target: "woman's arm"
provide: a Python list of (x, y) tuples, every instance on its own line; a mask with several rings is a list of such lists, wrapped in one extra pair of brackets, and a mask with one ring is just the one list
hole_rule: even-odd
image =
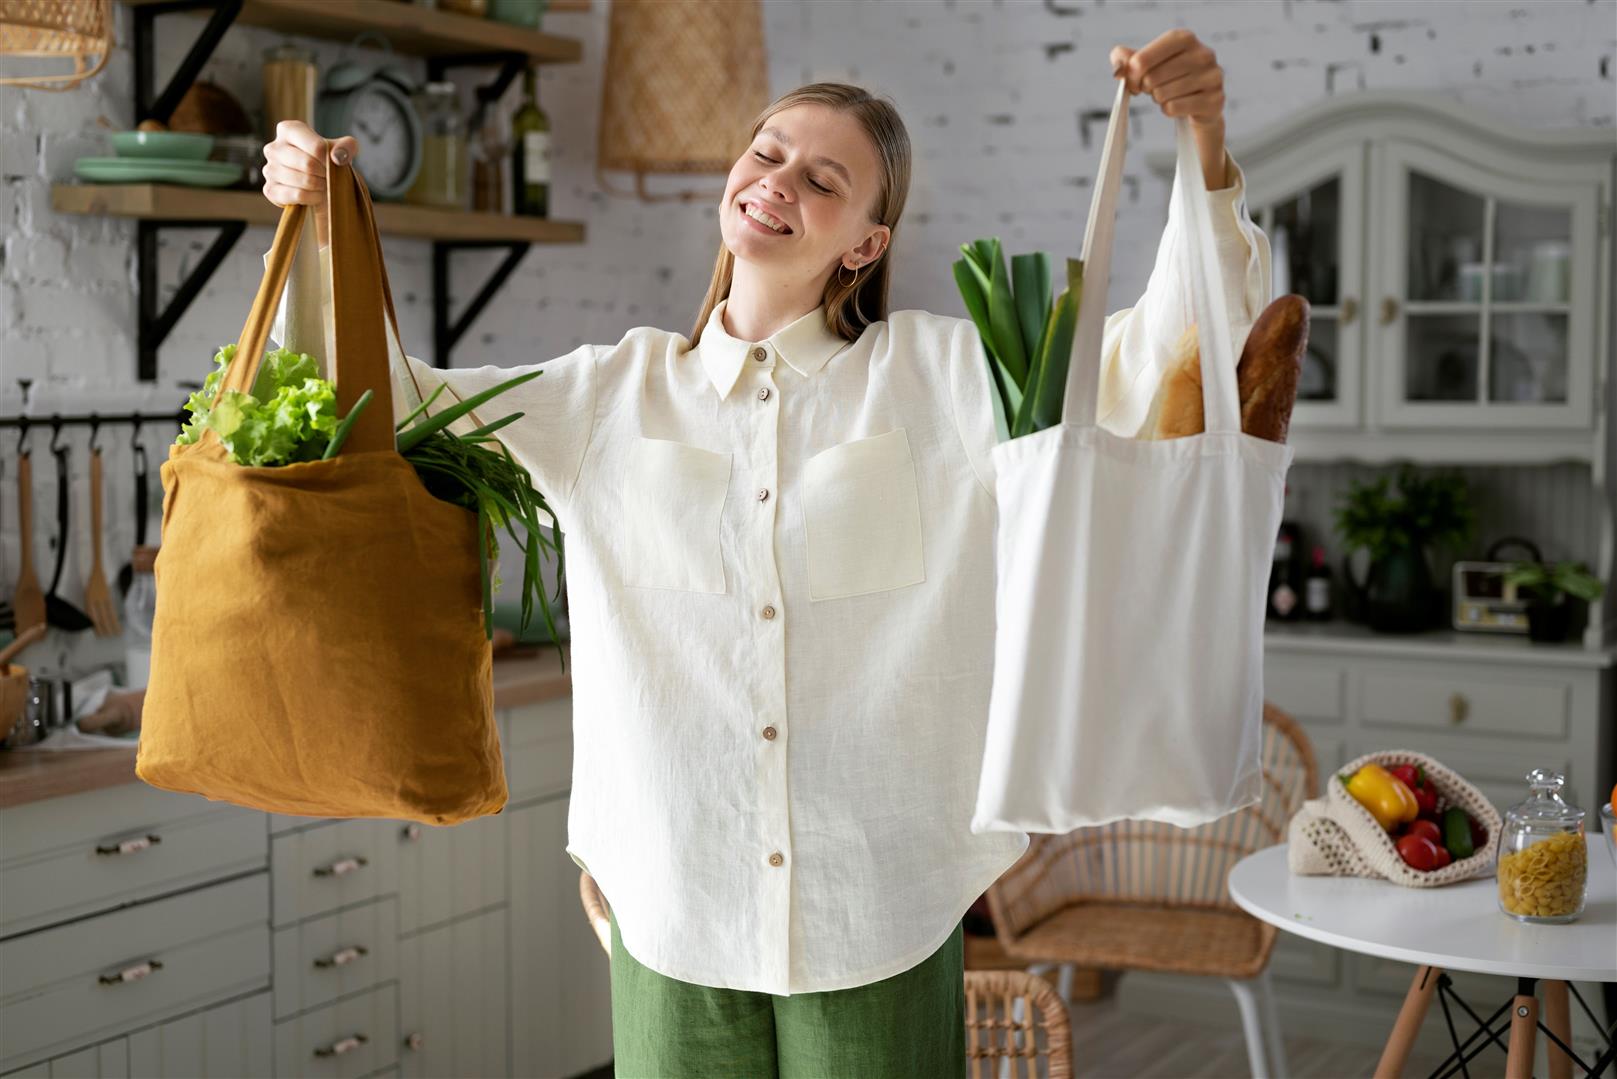
[[(1131, 88), (1150, 93), (1167, 116), (1187, 118), (1198, 145), (1213, 225), (1216, 253), (1235, 355), (1270, 296), (1272, 278), (1269, 239), (1249, 216), (1243, 173), (1224, 143), (1223, 76), (1212, 51), (1187, 30), (1173, 30), (1136, 52), (1119, 45), (1112, 50), (1113, 65)], [(1162, 378), (1173, 361), (1176, 342), (1195, 318), (1188, 274), (1192, 270), (1174, 195), (1145, 292), (1134, 306), (1108, 314), (1104, 331), (1097, 423), (1119, 435), (1138, 438), (1145, 425)]]

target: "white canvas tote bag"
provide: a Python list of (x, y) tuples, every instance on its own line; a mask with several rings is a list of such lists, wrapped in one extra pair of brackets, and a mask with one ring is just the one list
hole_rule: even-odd
[(1195, 436), (1160, 441), (1123, 438), (1095, 424), (1114, 217), (1126, 141), (1128, 93), (1120, 80), (1083, 244), (1084, 278), (1061, 424), (994, 446), (998, 504), (995, 662), (985, 752), (971, 830), (1060, 833), (1121, 819), (1152, 820), (1190, 828), (1260, 800), (1265, 592), (1293, 448), (1241, 432), (1236, 376), (1237, 343), (1231, 339), (1200, 162), (1187, 121), (1176, 117), (1177, 161), (1174, 207), (1186, 239), (1200, 348), (1206, 431)]

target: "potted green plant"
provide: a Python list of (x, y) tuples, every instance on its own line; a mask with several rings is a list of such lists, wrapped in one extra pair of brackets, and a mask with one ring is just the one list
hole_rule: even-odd
[(1439, 591), (1433, 586), (1428, 557), (1429, 547), (1459, 545), (1470, 538), (1475, 528), (1475, 517), (1464, 478), (1460, 473), (1424, 475), (1406, 461), (1399, 466), (1396, 478), (1397, 494), (1392, 494), (1390, 477), (1384, 475), (1368, 481), (1351, 481), (1335, 512), (1336, 528), (1350, 554), (1360, 547), (1368, 550), (1372, 561), (1364, 582), (1355, 577), (1350, 560), (1344, 558), (1343, 577), (1370, 627), (1381, 632), (1420, 632), (1437, 623)]
[(1529, 634), (1530, 640), (1551, 643), (1564, 641), (1570, 621), (1570, 605), (1566, 599), (1569, 594), (1589, 602), (1603, 593), (1603, 583), (1590, 573), (1583, 562), (1561, 561), (1553, 564), (1544, 562), (1512, 562), (1504, 577), (1505, 584), (1517, 587), (1518, 595), (1526, 593)]

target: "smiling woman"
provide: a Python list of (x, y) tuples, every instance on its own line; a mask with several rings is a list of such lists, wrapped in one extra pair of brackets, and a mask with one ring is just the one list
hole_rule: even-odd
[[(1026, 833), (973, 834), (968, 828), (983, 758), (993, 669), (996, 511), (994, 391), (971, 320), (917, 309), (888, 310), (892, 253), (911, 182), (911, 142), (894, 104), (857, 86), (818, 82), (784, 94), (755, 119), (729, 171), (718, 216), (721, 244), (692, 334), (633, 326), (614, 344), (584, 344), (542, 363), (531, 341), (504, 364), (441, 369), (394, 350), (401, 400), (411, 405), (445, 386), (436, 410), (532, 370), (544, 372), (498, 399), (523, 417), (493, 434), (531, 474), (565, 531), (575, 753), (567, 851), (608, 897), (625, 961), (611, 964), (614, 1049), (620, 1074), (965, 1076), (961, 916), (1029, 847)], [(1145, 294), (1134, 307), (1108, 316), (1102, 349), (1101, 423), (1137, 424), (1189, 316), (1177, 225), (1170, 217)], [(1226, 160), (1228, 186), (1208, 193), (1231, 325), (1240, 336), (1268, 300), (1268, 242), (1246, 214), (1240, 170)], [(267, 152), (266, 194), (319, 200), (320, 156), (343, 145), (298, 130)], [(450, 429), (461, 435), (498, 417), (473, 414)]]
[(726, 324), (739, 337), (760, 339), (809, 310), (824, 305), (829, 329), (844, 340), (855, 341), (866, 325), (886, 317), (889, 282), (887, 251), (907, 200), (912, 154), (907, 131), (893, 104), (858, 87), (839, 83), (820, 83), (803, 86), (778, 98), (754, 121), (750, 145), (730, 170), (719, 214), (722, 242), (708, 291), (690, 338), (697, 345), (712, 309), (728, 297)]

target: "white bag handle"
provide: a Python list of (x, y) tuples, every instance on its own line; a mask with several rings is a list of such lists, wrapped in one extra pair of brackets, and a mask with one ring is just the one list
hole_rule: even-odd
[[(1204, 178), (1188, 120), (1176, 116), (1176, 172), (1170, 204), (1170, 218), (1176, 221), (1188, 248), (1192, 309), (1197, 324), (1206, 432), (1240, 432), (1239, 403), (1233, 349)], [(1120, 78), (1106, 134), (1082, 250), (1083, 284), (1064, 399), (1063, 425), (1079, 427), (1095, 426), (1116, 210), (1127, 138), (1128, 92), (1124, 81)]]

